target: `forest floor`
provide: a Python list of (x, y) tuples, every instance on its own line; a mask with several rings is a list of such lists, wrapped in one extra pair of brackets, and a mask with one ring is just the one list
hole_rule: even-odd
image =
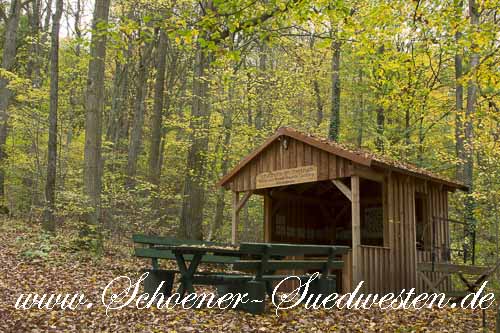
[[(63, 332), (67, 331), (86, 332), (247, 332), (255, 331), (260, 332), (403, 332), (468, 332), (481, 331), (482, 319), (481, 311), (457, 309), (407, 310), (307, 310), (302, 307), (281, 311), (278, 318), (270, 308), (264, 315), (253, 315), (240, 311), (207, 309), (185, 310), (178, 308), (171, 310), (154, 308), (139, 310), (132, 306), (107, 313), (101, 302), (101, 295), (105, 286), (115, 277), (126, 275), (135, 281), (140, 275), (140, 269), (149, 266), (149, 262), (132, 257), (132, 243), (123, 238), (118, 246), (107, 246), (104, 254), (98, 258), (74, 250), (71, 245), (72, 233), (68, 231), (61, 231), (56, 238), (50, 238), (41, 234), (39, 226), (16, 220), (0, 220), (0, 332)], [(48, 310), (44, 309), (16, 310), (14, 306), (19, 295), (27, 292), (46, 293), (84, 293), (95, 306), (78, 310)], [(491, 309), (488, 313), (487, 322), (490, 330), (494, 331), (494, 313)]]

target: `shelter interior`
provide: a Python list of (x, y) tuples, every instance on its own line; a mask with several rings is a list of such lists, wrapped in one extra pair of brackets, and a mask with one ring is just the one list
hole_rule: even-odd
[[(297, 243), (326, 244), (352, 246), (352, 225), (351, 202), (330, 180), (274, 188), (268, 192), (271, 200), (271, 221), (270, 242)], [(361, 245), (384, 246), (383, 205), (382, 194), (383, 188), (381, 183), (366, 179), (360, 179), (360, 219)], [(338, 180), (349, 188), (350, 178)]]

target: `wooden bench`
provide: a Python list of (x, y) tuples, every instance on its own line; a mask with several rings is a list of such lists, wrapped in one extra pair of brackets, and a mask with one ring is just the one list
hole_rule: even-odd
[[(153, 292), (163, 280), (165, 288), (160, 291), (166, 294), (171, 294), (174, 277), (178, 272), (181, 276), (181, 284), (178, 291), (182, 296), (186, 291), (193, 291), (193, 285), (216, 285), (220, 294), (231, 292), (249, 293), (249, 298), (263, 300), (259, 303), (255, 302), (242, 307), (246, 310), (253, 313), (261, 313), (264, 309), (264, 300), (266, 291), (270, 296), (273, 290), (272, 284), (283, 279), (287, 276), (276, 274), (277, 271), (301, 269), (309, 272), (316, 271), (321, 273), (321, 278), (314, 281), (310, 287), (310, 293), (330, 294), (336, 290), (336, 282), (334, 276), (330, 276), (330, 270), (342, 268), (343, 262), (335, 259), (348, 251), (348, 247), (317, 245), (258, 243), (242, 243), (237, 249), (226, 244), (188, 240), (180, 240), (172, 238), (154, 236), (134, 235), (134, 243), (146, 245), (149, 247), (135, 249), (135, 256), (152, 259), (152, 267), (145, 282), (145, 292)], [(223, 271), (209, 272), (200, 272), (196, 269), (200, 263), (232, 265), (232, 269), (243, 273), (228, 273)], [(176, 260), (179, 270), (159, 270), (158, 259)], [(303, 281), (310, 277), (306, 274), (301, 274), (297, 277)], [(315, 259), (307, 259), (306, 256), (315, 256)], [(190, 262), (189, 268), (185, 262)], [(292, 257), (302, 257), (297, 259)]]
[[(135, 247), (134, 252), (134, 256), (142, 258), (150, 258), (152, 262), (152, 269), (144, 269), (143, 271), (148, 272), (148, 276), (144, 282), (144, 288), (146, 293), (154, 293), (161, 282), (164, 281), (164, 284), (160, 292), (166, 295), (170, 295), (172, 291), (175, 275), (182, 272), (178, 269), (171, 269), (167, 270), (159, 268), (158, 259), (164, 259), (178, 261), (180, 257), (168, 249), (162, 249), (161, 246), (179, 246), (183, 245), (192, 246), (216, 246), (220, 247), (227, 246), (227, 244), (203, 241), (178, 239), (169, 237), (165, 237), (135, 234), (133, 237), (133, 243), (148, 246), (146, 247)], [(240, 257), (224, 255), (203, 255), (201, 262), (211, 264), (231, 264), (240, 258)], [(182, 261), (192, 262), (194, 255), (182, 255)]]

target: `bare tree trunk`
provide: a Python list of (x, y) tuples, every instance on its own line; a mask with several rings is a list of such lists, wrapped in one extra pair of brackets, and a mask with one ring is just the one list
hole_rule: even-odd
[(317, 126), (319, 126), (323, 120), (324, 115), (323, 114), (323, 102), (321, 96), (320, 88), (318, 80), (315, 78), (313, 81), (313, 89), (315, 97), (316, 105), (316, 111), (317, 109), (316, 116), (316, 122)]
[(338, 141), (339, 137), (340, 129), (340, 95), (341, 91), (340, 84), (340, 65), (341, 43), (334, 37), (332, 44), (332, 97), (331, 104), (332, 102), (329, 130), (329, 139), (334, 141)]
[[(172, 101), (174, 97), (174, 86), (177, 78), (180, 78), (181, 83), (180, 88), (175, 90), (176, 92), (175, 96), (183, 95), (185, 94), (186, 86), (186, 77), (182, 73), (182, 68), (181, 73), (177, 73), (178, 63), (178, 58), (179, 54), (176, 52), (171, 52), (172, 54), (170, 61), (168, 73), (167, 92), (164, 103), (165, 105), (164, 107), (167, 112), (167, 116), (169, 114)], [(161, 139), (159, 155), (158, 162), (158, 177), (162, 176), (161, 175), (161, 171), (163, 167), (164, 156), (166, 137), (170, 129), (166, 126), (162, 128)], [(153, 203), (153, 207), (159, 209), (160, 205), (160, 201), (158, 197), (156, 197)], [(177, 109), (180, 113), (183, 107), (181, 102)], [(180, 100), (185, 100), (182, 96)]]
[[(323, 120), (324, 116), (324, 105), (323, 101), (321, 97), (321, 92), (319, 83), (318, 78), (318, 74), (316, 70), (313, 75), (314, 75), (312, 82), (313, 84), (313, 90), (315, 99), (316, 107), (316, 122), (317, 126), (319, 126)], [(314, 34), (311, 33), (310, 39), (309, 42), (309, 47), (312, 52), (314, 48), (315, 39)]]
[(405, 155), (407, 154), (409, 146), (411, 145), (411, 134), (410, 125), (411, 115), (409, 107), (406, 107), (405, 114), (405, 129), (404, 133), (405, 141)]
[[(464, 164), (465, 158), (464, 154), (465, 150), (464, 143), (464, 129), (462, 117), (463, 117), (463, 86), (460, 81), (463, 73), (462, 56), (461, 52), (457, 51), (455, 55), (455, 95), (456, 103), (455, 126), (456, 155), (459, 161), (457, 165), (456, 172), (457, 179), (464, 181)], [(456, 4), (457, 16), (461, 16), (461, 14), (463, 4), (461, 0)], [(455, 40), (458, 45), (462, 33), (458, 31), (455, 34)]]
[(376, 131), (377, 135), (376, 142), (376, 146), (379, 152), (383, 153), (384, 151), (384, 139), (383, 139), (385, 123), (385, 115), (383, 106), (379, 106), (376, 110), (376, 114), (377, 116), (376, 118), (377, 122)]
[(210, 61), (208, 56), (199, 44), (198, 47), (194, 67), (192, 110), (190, 125), (191, 132), (190, 136), (191, 146), (189, 147), (187, 160), (186, 175), (184, 183), (182, 212), (180, 221), (179, 236), (182, 238), (197, 239), (201, 240), (203, 237), (202, 232), (203, 212), (205, 197), (204, 178), (205, 174), (206, 152), (208, 148), (208, 125), (210, 114), (210, 110), (208, 100), (208, 82), (205, 77), (208, 71)]
[[(48, 32), (49, 30), (50, 20), (52, 13), (52, 0), (47, 0), (46, 7), (45, 6), (46, 13), (44, 14), (46, 14), (44, 22), (43, 29), (44, 32)], [(43, 45), (44, 41), (45, 43), (46, 37), (44, 37), (41, 42)]]
[(92, 210), (87, 214), (87, 221), (88, 225), (82, 229), (82, 235), (89, 235), (92, 231), (90, 225), (98, 226), (100, 219), (100, 212), (102, 180), (101, 156), (102, 130), (102, 117), (104, 106), (104, 77), (106, 50), (106, 33), (100, 30), (101, 25), (106, 25), (108, 21), (110, 0), (96, 0), (95, 3), (92, 27), (92, 34), (90, 52), (91, 58), (89, 64), (86, 101), (85, 141), (84, 156), (84, 190), (90, 201), (90, 206)]
[(126, 188), (133, 187), (135, 183), (135, 178), (137, 170), (137, 161), (141, 147), (144, 121), (145, 112), (146, 106), (145, 101), (147, 94), (147, 82), (149, 75), (149, 68), (154, 42), (149, 42), (145, 44), (141, 53), (138, 71), (138, 76), (136, 84), (136, 98), (134, 104), (134, 114), (128, 150), (128, 156), (126, 172)]
[(163, 117), (164, 93), (167, 47), (167, 37), (163, 30), (160, 31), (159, 42), (157, 52), (157, 60), (154, 98), (153, 113), (151, 120), (151, 140), (149, 156), (149, 181), (155, 185), (159, 185), (159, 179), (160, 175), (158, 167), (159, 167), (160, 141), (161, 143)]
[[(476, 75), (477, 67), (479, 64), (479, 56), (474, 49), (476, 46), (472, 44), (470, 59), (470, 71), (471, 77), (468, 82), (467, 87), (467, 102), (465, 114), (465, 154), (464, 177), (464, 182), (469, 188), (469, 192), (466, 198), (465, 205), (465, 217), (472, 229), (475, 229), (474, 207), (475, 201), (471, 194), (473, 191), (473, 177), (474, 155), (474, 144), (473, 119), (475, 112), (475, 106), (477, 98), (477, 90)], [(479, 16), (476, 0), (469, 0), (469, 7), (470, 23), (476, 30), (479, 23)]]
[[(132, 52), (132, 42), (130, 39), (125, 54), (125, 62), (121, 63), (117, 58), (114, 76), (113, 91), (111, 107), (107, 124), (106, 137), (106, 141), (113, 143), (113, 150), (117, 150), (120, 143), (121, 138), (126, 136), (122, 128), (123, 118), (127, 116), (129, 95), (128, 95), (130, 76), (131, 76), (130, 72)], [(132, 14), (128, 14), (129, 19), (133, 18)]]
[(47, 174), (45, 190), (45, 194), (46, 204), (44, 212), (43, 228), (48, 231), (55, 232), (55, 219), (54, 215), (55, 203), (56, 169), (57, 171), (57, 129), (58, 107), (58, 89), (59, 59), (58, 55), (59, 49), (59, 31), (60, 23), (63, 7), (63, 0), (56, 0), (56, 10), (52, 20), (51, 46), (50, 83), (50, 99), (49, 122), (48, 154), (47, 167)]
[(28, 78), (30, 77), (35, 87), (39, 87), (40, 69), (39, 63), (40, 61), (39, 57), (40, 47), (39, 39), (40, 29), (40, 18), (41, 14), (40, 10), (41, 0), (33, 0), (32, 3), (32, 12), (29, 19), (31, 28), (31, 33), (34, 39), (31, 43), (29, 48), (30, 58), (28, 65), (26, 69)]
[[(64, 189), (68, 168), (67, 158), (68, 159), (70, 148), (73, 138), (74, 117), (76, 108), (83, 103), (81, 95), (81, 90), (77, 87), (76, 80), (72, 80), (68, 99), (69, 105), (66, 128), (66, 138), (63, 147), (64, 154), (66, 158), (60, 167), (61, 169), (60, 175), (61, 183), (61, 188)], [(82, 12), (81, 4), (81, 0), (76, 0), (76, 8), (73, 12), (74, 16), (74, 24), (75, 36), (77, 40), (74, 50), (76, 56), (79, 58), (81, 54), (81, 47), (80, 42), (82, 35), (81, 28), (80, 28)], [(78, 75), (78, 69), (73, 69), (74, 76)], [(61, 141), (60, 145), (62, 145)]]
[[(22, 5), (21, 0), (11, 0), (10, 13), (5, 26), (5, 36), (3, 48), (2, 63), (2, 68), (7, 71), (11, 71), (15, 63), (17, 51), (17, 43), (16, 43), (20, 14)], [(0, 165), (3, 165), (6, 155), (4, 148), (6, 142), (8, 131), (8, 109), (12, 95), (12, 91), (7, 86), (9, 82), (6, 77), (0, 77)], [(3, 201), (5, 193), (4, 185), (5, 181), (5, 171), (2, 166), (0, 169), (0, 200)], [(0, 206), (5, 203), (0, 202)]]
[[(364, 95), (362, 90), (359, 95), (359, 101), (358, 106), (356, 124), (357, 122), (357, 131), (356, 144), (358, 148), (362, 146), (363, 139), (364, 119)], [(359, 87), (361, 87), (363, 83), (363, 70), (361, 69), (359, 70), (358, 79)]]
[(159, 42), (157, 52), (157, 62), (154, 97), (153, 114), (151, 121), (151, 139), (149, 157), (149, 179), (151, 183), (155, 185), (155, 192), (153, 200), (153, 209), (158, 217), (159, 214), (159, 205), (160, 163), (161, 143), (163, 124), (164, 91), (165, 82), (166, 62), (168, 43), (167, 36), (162, 29), (160, 31)]
[(118, 135), (120, 127), (120, 119), (122, 114), (126, 112), (127, 105), (129, 68), (128, 58), (125, 64), (123, 64), (117, 59), (116, 63), (113, 84), (113, 94), (111, 103), (111, 107), (107, 124), (106, 137), (106, 141), (113, 143), (113, 149), (116, 149), (118, 145)]
[[(259, 46), (259, 61), (258, 66), (259, 84), (258, 103), (255, 117), (254, 122), (255, 120), (255, 128), (258, 130), (262, 129), (264, 121), (263, 122), (264, 106), (264, 97), (263, 95), (265, 92), (267, 84), (265, 78), (267, 67), (267, 61), (266, 46), (265, 42), (261, 42)], [(251, 113), (250, 115), (249, 122), (251, 122)]]
[[(228, 148), (231, 142), (232, 120), (232, 112), (233, 106), (232, 102), (234, 97), (234, 87), (232, 82), (228, 94), (229, 106), (224, 114), (223, 124), (224, 130), (224, 138), (222, 146), (222, 151), (221, 172), (224, 176), (228, 172), (229, 166), (229, 159)], [(211, 226), (208, 238), (210, 240), (218, 237), (224, 220), (225, 198), (226, 189), (222, 188), (219, 188), (216, 197), (216, 208), (213, 222)]]

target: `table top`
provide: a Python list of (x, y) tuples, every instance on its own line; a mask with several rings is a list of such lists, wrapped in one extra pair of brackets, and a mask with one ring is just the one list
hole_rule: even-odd
[(309, 249), (309, 250), (317, 248), (334, 248), (341, 251), (339, 252), (346, 252), (350, 248), (345, 246), (325, 245), (302, 244), (268, 243), (242, 243), (238, 246), (234, 246), (229, 244), (212, 245), (212, 244), (196, 244), (161, 245), (154, 246), (153, 248), (161, 250), (169, 250), (173, 252), (185, 254), (204, 254), (208, 253), (224, 255), (241, 256), (249, 253), (241, 250), (240, 247), (246, 245), (268, 245), (284, 247)]
[(184, 254), (204, 254), (208, 253), (217, 254), (230, 255), (239, 256), (242, 254), (238, 247), (224, 247), (218, 246), (196, 245), (189, 245), (168, 245), (154, 246), (155, 249), (165, 250), (169, 250), (173, 252)]

